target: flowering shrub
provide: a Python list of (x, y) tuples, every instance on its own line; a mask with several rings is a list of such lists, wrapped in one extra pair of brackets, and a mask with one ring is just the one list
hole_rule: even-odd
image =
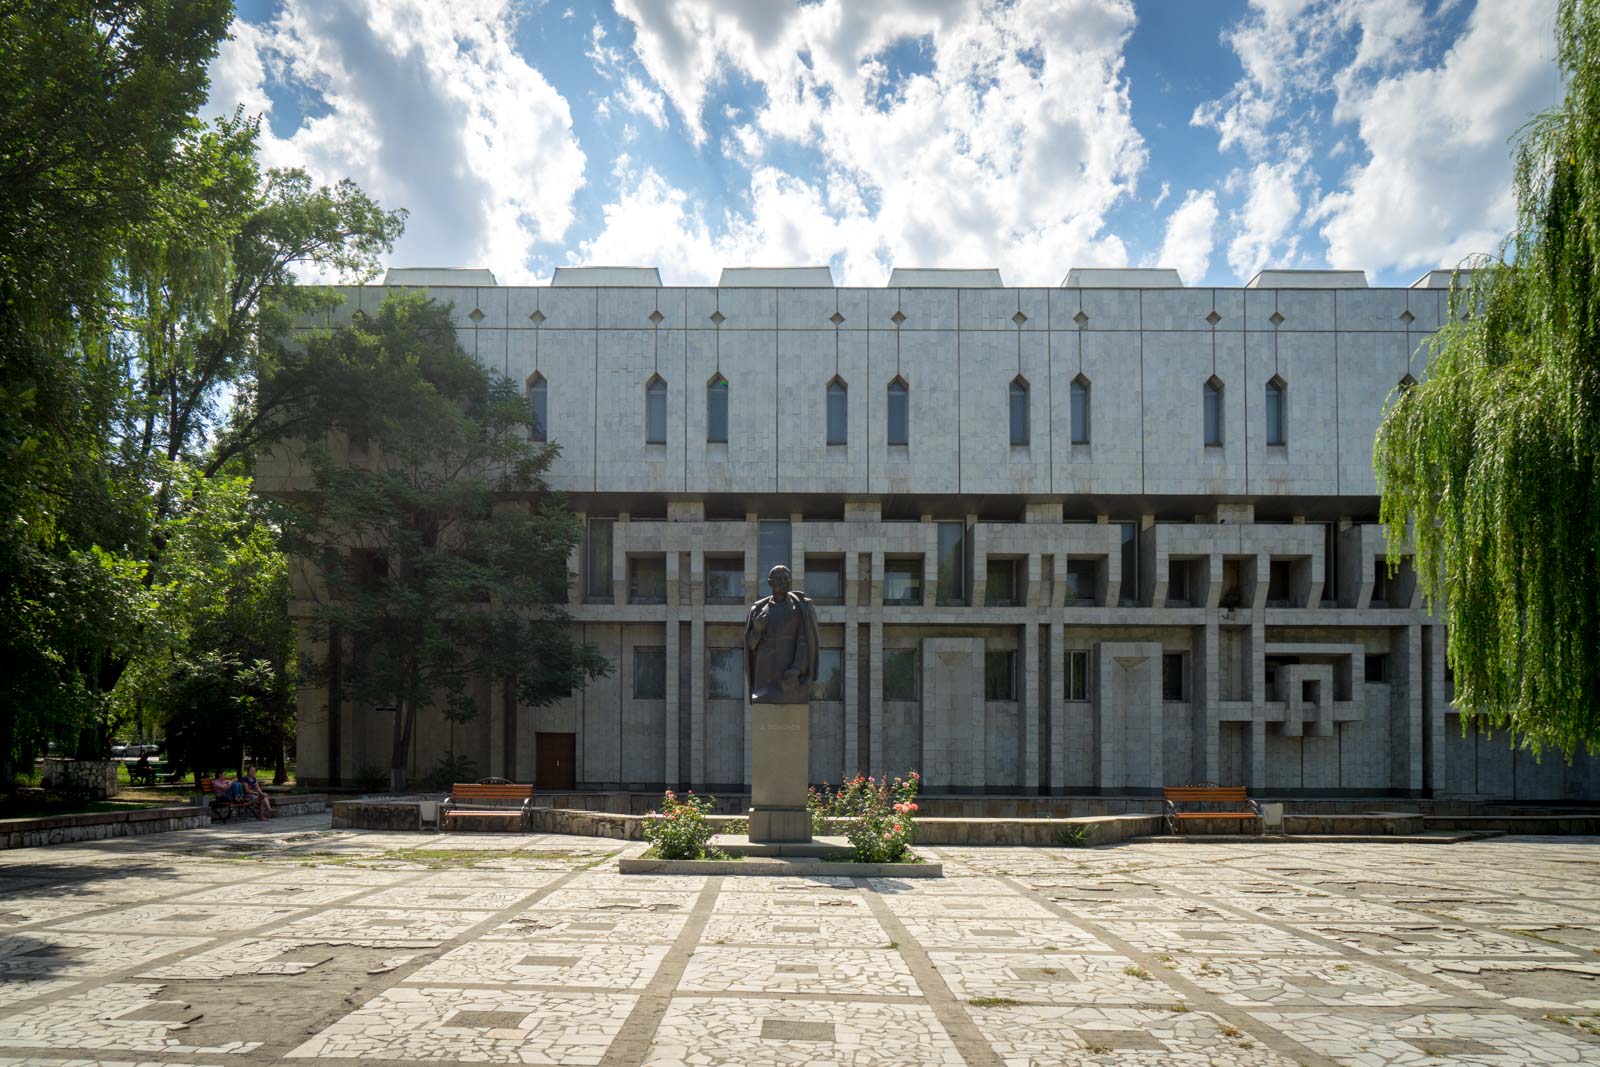
[(709, 796), (695, 796), (691, 790), (681, 798), (669, 789), (664, 795), (660, 819), (649, 819), (645, 824), (644, 835), (651, 842), (658, 857), (671, 860), (705, 858), (708, 844), (716, 831), (706, 818), (714, 805), (714, 798)]
[(920, 783), (920, 775), (913, 770), (906, 778), (882, 779), (858, 775), (835, 789), (812, 790), (808, 803), (816, 831), (820, 832), (828, 820), (845, 821), (844, 833), (852, 845), (856, 862), (902, 862), (914, 836), (914, 816), (918, 809), (915, 799)]

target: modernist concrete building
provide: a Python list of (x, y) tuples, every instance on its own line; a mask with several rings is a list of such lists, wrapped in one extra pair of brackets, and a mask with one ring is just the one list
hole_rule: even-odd
[[(1263, 796), (1600, 796), (1596, 764), (1513, 754), (1504, 740), (1462, 731), (1445, 665), (1445, 629), (1423, 610), (1408, 559), (1389, 574), (1371, 458), (1375, 431), (1389, 394), (1425, 374), (1425, 343), (1447, 312), (1448, 273), (1432, 272), (1410, 288), (1370, 289), (1360, 271), (1264, 271), (1243, 288), (1186, 288), (1171, 270), (1071, 270), (1059, 288), (1006, 288), (997, 271), (895, 270), (886, 288), (835, 288), (826, 268), (728, 269), (717, 288), (664, 288), (654, 268), (561, 268), (549, 287), (500, 287), (487, 271), (391, 271), (383, 285), (344, 289), (345, 306), (315, 328), (377, 305), (389, 287), (421, 286), (453, 307), (461, 344), (486, 365), (524, 384), (542, 431), (562, 449), (550, 479), (584, 520), (586, 543), (571, 561), (571, 613), (616, 671), (557, 707), (526, 708), (484, 685), (477, 719), (457, 728), (452, 744), (488, 773), (553, 789), (746, 791), (750, 765), (740, 649), (743, 614), (771, 564), (785, 561), (819, 606), (825, 680), (812, 707), (811, 780), (920, 770), (930, 793), (1074, 796), (1148, 795), (1171, 783), (1244, 784)], [(352, 785), (387, 765), (389, 714), (317, 689), (300, 694), (299, 771), (304, 781)], [(447, 746), (449, 723), (424, 714), (412, 770), (424, 774)]]

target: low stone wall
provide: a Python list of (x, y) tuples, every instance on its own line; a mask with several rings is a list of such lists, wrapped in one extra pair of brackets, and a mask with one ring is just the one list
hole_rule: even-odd
[(1426, 828), (1424, 815), (1404, 812), (1375, 812), (1359, 814), (1284, 815), (1284, 832), (1289, 835), (1392, 836), (1422, 834)]
[(119, 789), (117, 771), (120, 760), (78, 760), (46, 757), (43, 761), (42, 784), (47, 792), (99, 800), (117, 796)]
[(33, 818), (0, 820), (0, 848), (11, 849), (80, 842), (206, 827), (210, 822), (209, 811), (191, 806), (173, 806), (108, 812), (86, 813)]
[(396, 800), (339, 800), (332, 803), (332, 826), (336, 829), (357, 829), (387, 831), (409, 831), (416, 832), (421, 830), (420, 806), (418, 801)]
[(1427, 831), (1497, 831), (1509, 834), (1528, 835), (1600, 835), (1600, 814), (1551, 814), (1529, 815), (1461, 815), (1429, 816), (1424, 819)]

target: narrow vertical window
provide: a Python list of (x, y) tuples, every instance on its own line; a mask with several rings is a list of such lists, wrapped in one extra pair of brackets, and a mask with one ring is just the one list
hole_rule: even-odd
[(530, 431), (530, 440), (537, 442), (544, 442), (548, 440), (548, 392), (546, 379), (536, 372), (528, 383), (528, 396)]
[(726, 443), (728, 439), (729, 395), (728, 381), (718, 373), (710, 381), (707, 386), (707, 441), (713, 443)]
[(889, 384), (887, 392), (887, 445), (907, 445), (909, 434), (909, 392), (907, 384), (901, 379), (897, 377)]
[(841, 379), (835, 378), (826, 385), (826, 444), (831, 445), (846, 445), (848, 440), (848, 398), (847, 387)]
[(1214, 376), (1205, 382), (1203, 392), (1204, 443), (1208, 446), (1221, 446), (1224, 440), (1223, 399), (1223, 384)]
[(1010, 382), (1009, 394), (1010, 443), (1014, 446), (1025, 446), (1029, 444), (1029, 389), (1025, 380), (1019, 377)]
[(665, 381), (658, 376), (653, 376), (647, 385), (646, 394), (646, 444), (665, 444), (667, 428), (667, 389)]
[(1081, 373), (1071, 382), (1071, 443), (1076, 444), (1087, 444), (1090, 440), (1090, 383)]
[(1266, 442), (1269, 446), (1286, 444), (1286, 386), (1281, 378), (1275, 376), (1266, 383), (1265, 392)]

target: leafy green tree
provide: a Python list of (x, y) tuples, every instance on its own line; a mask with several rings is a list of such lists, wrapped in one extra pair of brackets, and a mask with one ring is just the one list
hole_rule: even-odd
[(1449, 321), (1433, 341), (1426, 381), (1396, 395), (1382, 425), (1374, 454), (1393, 560), (1409, 538), (1427, 597), (1445, 609), (1458, 707), (1495, 728), (1507, 728), (1532, 748), (1557, 747), (1569, 757), (1581, 746), (1600, 752), (1600, 352), (1600, 2), (1564, 0), (1556, 21), (1557, 59), (1566, 77), (1565, 100), (1532, 121), (1518, 136), (1515, 167), (1516, 227), (1496, 256), (1474, 262), (1470, 281), (1451, 290)]
[(225, 36), (231, 9), (228, 0), (92, 0), (66, 5), (45, 0), (16, 0), (0, 8), (0, 225), (0, 470), (0, 645), (7, 667), (0, 675), (0, 788), (12, 786), (15, 752), (103, 714), (107, 686), (138, 632), (147, 601), (142, 562), (147, 530), (145, 502), (110, 463), (123, 393), (109, 315), (118, 300), (116, 261), (139, 234), (155, 232), (168, 221), (159, 189), (205, 95), (207, 65)]
[(195, 115), (206, 93), (206, 72), (232, 16), (229, 0), (88, 0), (72, 4), (20, 0), (0, 7), (0, 297), (0, 540), (0, 647), (10, 668), (0, 680), (0, 789), (12, 785), (15, 755), (78, 732), (79, 755), (102, 755), (116, 714), (131, 707), (117, 692), (125, 670), (173, 650), (153, 613), (170, 578), (163, 561), (170, 530), (194, 508), (192, 470), (212, 478), (249, 459), (273, 433), (289, 432), (282, 396), (263, 395), (257, 382), (283, 353), (273, 344), (285, 323), (333, 300), (327, 290), (294, 284), (298, 275), (371, 275), (403, 225), (404, 212), (384, 212), (349, 181), (318, 189), (302, 171), (259, 172), (256, 124), (237, 115), (207, 127)]
[(159, 722), (173, 768), (212, 771), (239, 767), (246, 753), (274, 769), (278, 781), (286, 779), (286, 759), (293, 734), (296, 634), (289, 612), (288, 566), (262, 500), (254, 495), (250, 478), (237, 474), (207, 478), (197, 469), (182, 470), (177, 487), (186, 502), (181, 516), (168, 525), (161, 580), (153, 589), (142, 654), (131, 663), (115, 691), (115, 702), (124, 718)]
[(610, 669), (594, 649), (577, 641), (566, 610), (567, 560), (579, 537), (579, 524), (542, 479), (557, 448), (530, 441), (528, 410), (511, 381), (492, 377), (459, 347), (447, 308), (415, 298), (390, 297), (375, 315), (307, 343), (305, 360), (283, 374), (300, 380), (268, 383), (309, 399), (292, 417), (307, 434), (300, 458), (309, 474), (305, 486), (283, 496), (285, 544), (311, 568), (304, 584), (317, 601), (315, 624), (320, 635), (337, 632), (355, 650), (341, 676), (355, 702), (394, 707), (390, 768), (392, 789), (404, 789), (419, 709), (437, 709), (455, 724), (475, 715), (474, 683), (513, 683), (523, 704), (548, 705)]

